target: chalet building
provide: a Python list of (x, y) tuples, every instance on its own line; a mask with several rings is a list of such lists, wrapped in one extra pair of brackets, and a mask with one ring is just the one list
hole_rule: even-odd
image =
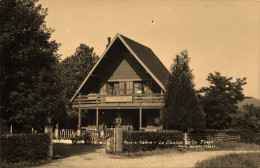
[[(153, 52), (151, 49), (128, 38), (118, 33), (111, 42), (109, 37), (107, 48), (96, 64), (82, 83), (72, 98), (71, 103), (72, 108), (79, 110), (79, 123), (78, 127), (82, 129), (97, 129), (101, 127), (115, 127), (115, 120), (119, 115), (122, 120), (121, 125), (127, 129), (138, 130), (160, 128), (160, 118), (161, 110), (164, 105), (164, 95), (166, 87), (166, 82), (169, 72)], [(86, 120), (81, 121), (81, 115), (83, 110), (87, 112)]]

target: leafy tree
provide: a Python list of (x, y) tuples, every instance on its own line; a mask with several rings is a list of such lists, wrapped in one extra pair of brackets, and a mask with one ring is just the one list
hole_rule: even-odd
[(210, 73), (207, 79), (210, 83), (210, 87), (204, 87), (200, 89), (199, 93), (201, 93), (201, 102), (203, 106), (204, 111), (206, 114), (206, 122), (207, 128), (221, 129), (228, 128), (229, 128), (232, 121), (232, 119), (231, 115), (236, 113), (238, 108), (237, 103), (245, 99), (242, 86), (246, 84), (246, 78), (241, 79), (237, 78), (235, 82), (232, 82), (232, 77), (229, 78), (225, 76), (222, 76), (219, 72), (215, 72), (215, 74)]
[[(66, 58), (62, 61), (61, 62), (59, 66), (59, 71), (61, 82), (61, 84), (65, 100), (67, 104), (68, 105), (69, 101), (75, 93), (78, 88), (85, 78), (89, 73), (97, 61), (98, 60), (98, 56), (94, 53), (94, 48), (90, 47), (85, 44), (80, 44), (76, 49), (75, 53), (71, 56)], [(77, 111), (69, 109), (69, 105), (68, 107), (67, 105), (67, 110), (66, 127), (73, 128), (77, 126), (77, 119), (78, 115)], [(82, 116), (82, 120), (83, 119), (85, 115), (83, 112)]]
[(97, 61), (98, 60), (98, 56), (94, 53), (94, 48), (90, 47), (85, 44), (80, 44), (76, 49), (75, 53), (71, 56), (66, 58), (61, 62), (59, 67), (60, 71), (61, 81), (63, 87), (64, 95), (65, 93), (67, 99), (70, 100), (80, 85), (91, 70)]
[(165, 97), (165, 106), (163, 112), (162, 121), (165, 128), (172, 129), (177, 129), (186, 131), (190, 128), (197, 129), (203, 127), (204, 123), (204, 114), (201, 106), (196, 95), (196, 92), (194, 88), (194, 81), (193, 83), (194, 76), (192, 75), (192, 71), (189, 66), (190, 59), (188, 56), (188, 52), (185, 50), (178, 54), (177, 54), (171, 67), (171, 74), (168, 79), (167, 87), (167, 91)]
[(247, 104), (243, 106), (243, 110), (237, 112), (236, 114), (232, 115), (233, 120), (232, 121), (232, 126), (240, 130), (245, 130), (250, 131), (248, 130), (255, 131), (260, 130), (260, 114), (259, 114), (254, 106), (254, 104)]
[(239, 111), (236, 113), (232, 115), (232, 122), (231, 124), (233, 128), (240, 130), (241, 141), (246, 142), (251, 142), (260, 144), (259, 143), (260, 138), (258, 135), (260, 132), (260, 112), (259, 114), (254, 106), (254, 104), (247, 104), (243, 106), (243, 110)]
[(1, 76), (1, 121), (8, 127), (12, 124), (15, 129), (20, 132), (30, 127), (37, 127), (40, 131), (40, 127), (46, 124), (47, 117), (54, 117), (54, 114), (58, 108), (62, 109), (60, 100), (56, 96), (59, 94), (58, 77), (55, 72), (59, 59), (59, 55), (56, 53), (59, 45), (54, 40), (50, 40), (51, 34), (53, 30), (46, 27), (45, 22), (45, 18), (47, 14), (47, 9), (43, 9), (40, 5), (36, 5), (37, 0), (2, 0), (0, 3), (0, 18), (1, 22), (0, 27)]

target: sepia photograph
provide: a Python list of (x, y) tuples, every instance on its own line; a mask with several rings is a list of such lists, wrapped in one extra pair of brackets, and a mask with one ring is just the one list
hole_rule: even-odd
[(0, 167), (7, 168), (29, 167), (34, 168), (260, 168), (260, 0), (228, 0), (224, 1), (208, 0), (72, 0), (0, 0), (0, 72), (1, 76), (0, 121)]

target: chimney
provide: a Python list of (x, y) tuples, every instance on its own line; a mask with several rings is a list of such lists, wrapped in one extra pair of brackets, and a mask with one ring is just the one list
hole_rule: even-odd
[(111, 41), (111, 37), (109, 37), (107, 38), (108, 44), (106, 45), (106, 49), (108, 47)]

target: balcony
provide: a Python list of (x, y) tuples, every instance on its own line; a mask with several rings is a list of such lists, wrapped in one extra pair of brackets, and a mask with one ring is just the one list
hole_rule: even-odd
[(104, 109), (135, 109), (144, 108), (142, 109), (148, 108), (146, 109), (152, 108), (161, 109), (164, 105), (164, 94), (159, 93), (156, 93), (152, 94), (136, 94), (116, 95), (102, 95), (96, 94), (98, 95), (78, 95), (73, 102), (72, 105), (73, 108), (88, 109), (97, 109), (95, 108)]

